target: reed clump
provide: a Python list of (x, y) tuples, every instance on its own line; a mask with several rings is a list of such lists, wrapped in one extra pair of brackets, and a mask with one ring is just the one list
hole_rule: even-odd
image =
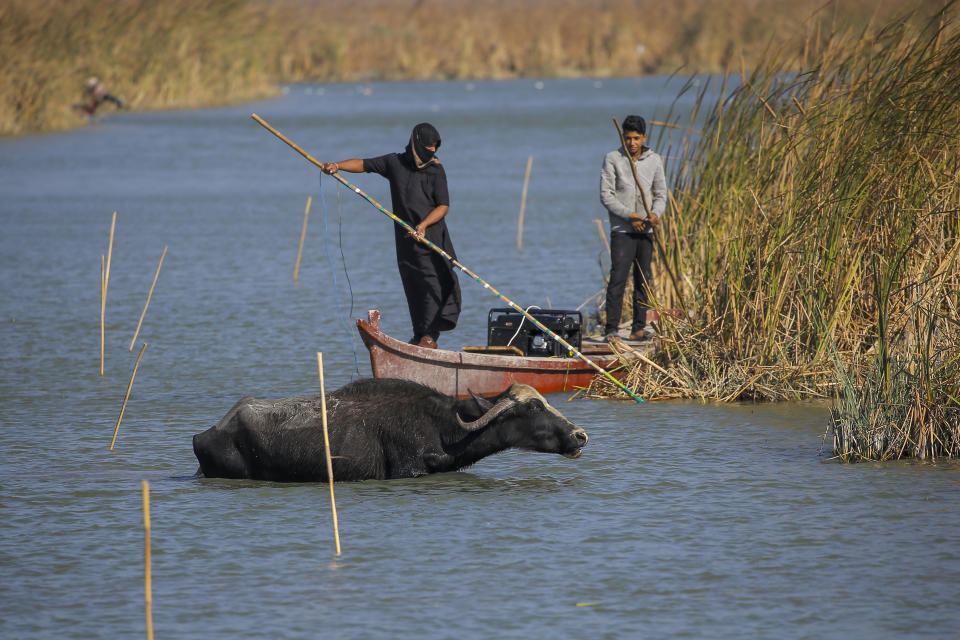
[[(960, 452), (960, 329), (960, 111), (953, 88), (960, 85), (960, 37), (955, 27), (956, 5), (952, 2), (921, 23), (913, 15), (889, 21), (870, 39), (862, 30), (822, 34), (806, 48), (810, 66), (795, 74), (788, 56), (773, 53), (749, 75), (725, 78), (721, 98), (709, 108), (700, 138), (680, 143), (681, 164), (675, 171), (661, 261), (680, 275), (680, 292), (660, 272), (656, 295), (659, 305), (670, 308), (682, 297), (695, 318), (681, 323), (665, 318), (657, 360), (671, 376), (650, 368), (636, 372), (635, 390), (653, 397), (682, 397), (721, 400), (770, 400), (821, 396), (836, 398), (833, 426), (835, 453), (843, 459), (957, 456)], [(614, 395), (598, 380), (595, 391)]]
[[(762, 58), (769, 38), (801, 44), (814, 32), (835, 23), (860, 25), (893, 12), (897, 0), (835, 0), (828, 12), (815, 13), (823, 0), (733, 0), (726, 2), (635, 0), (608, 0), (598, 3), (575, 0), (411, 0), (405, 3), (368, 0), (8, 0), (0, 6), (0, 135), (68, 128), (84, 121), (69, 107), (80, 99), (84, 79), (98, 75), (134, 109), (199, 107), (251, 99), (275, 93), (277, 82), (592, 76), (620, 76), (673, 71), (716, 73), (739, 61), (752, 66)], [(923, 4), (938, 5), (939, 0), (924, 0)]]
[[(841, 376), (841, 392), (831, 412), (831, 422), (824, 439), (832, 438), (834, 456), (846, 462), (869, 460), (886, 460), (907, 457), (933, 461), (939, 458), (960, 458), (960, 369), (956, 355), (956, 336), (945, 339), (942, 334), (929, 336), (936, 344), (932, 349), (920, 344), (915, 345), (922, 352), (908, 355), (898, 354), (886, 362), (880, 358), (864, 368), (851, 367), (849, 373)], [(954, 350), (952, 358), (948, 356), (950, 346), (944, 346), (943, 342), (951, 342)], [(925, 327), (935, 334), (942, 333), (934, 327)]]

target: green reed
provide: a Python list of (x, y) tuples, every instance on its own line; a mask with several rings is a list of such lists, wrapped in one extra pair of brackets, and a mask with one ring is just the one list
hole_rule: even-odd
[[(725, 80), (737, 84), (711, 107), (698, 142), (684, 157), (671, 188), (674, 196), (664, 236), (668, 260), (685, 284), (683, 295), (695, 319), (682, 325), (666, 321), (658, 361), (674, 374), (671, 379), (656, 370), (637, 377), (644, 397), (689, 397), (726, 400), (836, 397), (835, 450), (842, 459), (956, 455), (960, 454), (958, 306), (960, 302), (960, 112), (953, 87), (960, 86), (960, 39), (954, 26), (956, 7), (953, 1), (923, 22), (907, 16), (890, 21), (871, 36), (863, 30), (821, 34), (803, 50), (811, 65), (801, 73), (792, 73), (792, 59), (772, 53), (753, 72)], [(656, 294), (661, 306), (672, 306), (677, 300), (660, 274)]]

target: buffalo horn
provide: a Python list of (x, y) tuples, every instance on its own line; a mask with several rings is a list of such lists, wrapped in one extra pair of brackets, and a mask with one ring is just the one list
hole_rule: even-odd
[[(465, 422), (460, 416), (458, 412), (456, 416), (459, 424), (464, 430), (473, 431), (484, 428), (489, 422), (502, 413), (516, 404), (518, 401), (509, 394), (501, 399), (476, 420), (471, 422)], [(488, 399), (485, 403), (480, 403), (482, 408), (491, 404)]]
[(489, 411), (494, 405), (488, 398), (479, 395), (474, 392), (468, 388), (468, 392), (473, 399), (477, 402), (483, 412)]

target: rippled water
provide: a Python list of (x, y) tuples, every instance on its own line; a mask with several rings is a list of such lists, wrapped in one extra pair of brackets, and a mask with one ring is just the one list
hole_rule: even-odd
[[(141, 478), (151, 481), (154, 621), (157, 638), (682, 637), (851, 638), (957, 637), (960, 593), (960, 469), (956, 464), (838, 464), (817, 453), (828, 412), (825, 405), (728, 406), (549, 399), (591, 435), (580, 460), (515, 451), (485, 460), (466, 472), (412, 480), (337, 485), (342, 556), (335, 558), (327, 486), (195, 479), (190, 437), (217, 421), (241, 395), (283, 396), (317, 389), (316, 351), (323, 351), (328, 389), (370, 372), (351, 320), (380, 307), (387, 332), (406, 339), (408, 321), (393, 258), (391, 223), (352, 194), (343, 192), (248, 117), (254, 110), (321, 160), (400, 151), (413, 123), (430, 119), (440, 130), (453, 201), (448, 224), (461, 260), (521, 305), (575, 307), (599, 289), (604, 255), (592, 218), (603, 217), (596, 194), (600, 161), (616, 139), (610, 118), (634, 111), (664, 120), (682, 81), (644, 80), (350, 85), (299, 86), (278, 101), (206, 111), (117, 114), (76, 132), (0, 141), (0, 361), (0, 638), (138, 637), (144, 634)], [(448, 347), (484, 342), (486, 311), (499, 303), (479, 286), (461, 279), (465, 305), (460, 327), (440, 341)], [(118, 210), (107, 310), (105, 376), (99, 377), (99, 270), (113, 210)], [(527, 156), (534, 155), (522, 251), (516, 251), (516, 220)], [(113, 452), (108, 449), (140, 343), (148, 342)], [(164, 245), (170, 247), (137, 344), (127, 351)], [(314, 198), (298, 284), (292, 278), (306, 196)], [(386, 204), (386, 185), (373, 175), (352, 180)], [(674, 110), (689, 107), (686, 93)]]

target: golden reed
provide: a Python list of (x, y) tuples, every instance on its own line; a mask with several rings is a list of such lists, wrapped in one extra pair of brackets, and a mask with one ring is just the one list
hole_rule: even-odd
[(824, 10), (824, 0), (735, 0), (710, 2), (702, 0), (608, 0), (600, 3), (583, 0), (413, 0), (395, 3), (380, 0), (72, 0), (8, 0), (0, 5), (0, 136), (74, 127), (85, 121), (71, 106), (81, 100), (84, 79), (97, 75), (133, 109), (185, 108), (230, 103), (271, 95), (279, 83), (303, 81), (349, 81), (383, 79), (471, 79), (573, 76), (626, 76), (653, 73), (719, 72), (743, 64), (752, 66), (764, 57), (769, 41), (801, 43), (840, 24), (857, 25), (888, 15), (900, 4), (894, 0), (837, 0)]

